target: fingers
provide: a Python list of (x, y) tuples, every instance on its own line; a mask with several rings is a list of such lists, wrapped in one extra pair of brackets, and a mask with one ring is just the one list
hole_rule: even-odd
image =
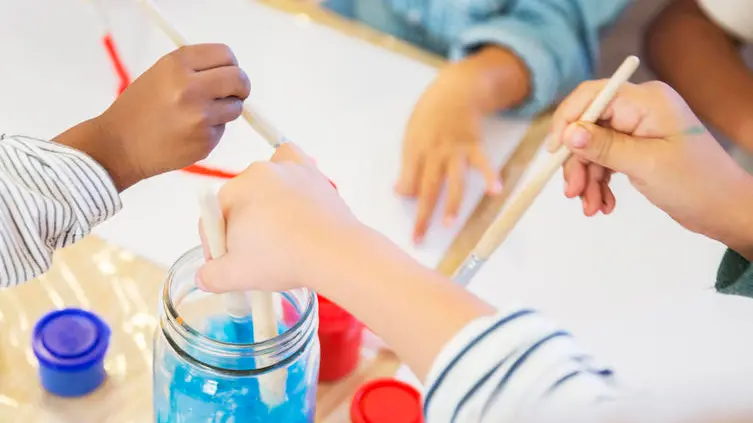
[(233, 52), (227, 45), (221, 44), (198, 44), (181, 47), (172, 53), (182, 64), (197, 72), (227, 66), (237, 66), (238, 62)]
[(216, 99), (209, 105), (207, 123), (212, 126), (221, 125), (234, 121), (241, 115), (243, 108), (243, 102), (239, 98), (231, 97)]
[(600, 166), (593, 163), (588, 164), (588, 175), (585, 189), (582, 196), (584, 214), (589, 217), (595, 215), (603, 207), (602, 194), (602, 182), (604, 175), (604, 169)]
[(634, 137), (621, 132), (591, 124), (581, 123), (570, 124), (566, 130), (564, 136), (566, 144), (572, 153), (583, 161), (593, 162), (613, 171), (624, 173), (631, 177), (642, 177), (645, 172), (650, 170), (651, 159), (658, 155), (663, 142), (657, 139)]
[(403, 149), (400, 173), (397, 181), (395, 185), (395, 192), (399, 195), (414, 198), (418, 193), (418, 186), (419, 176), (423, 169), (423, 155), (419, 153), (407, 137)]
[(230, 254), (226, 254), (218, 259), (213, 259), (208, 261), (197, 270), (195, 284), (200, 289), (207, 292), (218, 293), (245, 290), (249, 288), (250, 281), (247, 272), (243, 271), (248, 267), (248, 263), (238, 263), (234, 256)]
[(606, 83), (607, 79), (595, 81), (587, 81), (582, 83), (568, 96), (560, 103), (553, 116), (551, 134), (547, 142), (547, 148), (549, 152), (555, 152), (563, 143), (562, 137), (565, 130), (569, 124), (579, 120), (582, 115)]
[(501, 193), (503, 188), (497, 173), (489, 161), (480, 145), (476, 145), (469, 151), (468, 158), (469, 164), (480, 172), (485, 182), (487, 195), (497, 195)]
[(564, 193), (567, 198), (573, 198), (582, 196), (586, 188), (587, 176), (587, 165), (575, 157), (571, 157), (565, 164), (563, 168), (563, 172), (565, 181), (565, 186)]
[(420, 244), (423, 240), (432, 216), (442, 187), (444, 166), (445, 166), (444, 160), (440, 157), (430, 157), (423, 169), (418, 196), (418, 203), (417, 218), (413, 236), (413, 240), (415, 244)]
[(610, 214), (614, 209), (616, 205), (616, 199), (611, 189), (608, 181), (601, 182), (601, 187), (603, 203), (601, 208), (601, 212), (606, 215)]
[(451, 157), (447, 165), (446, 179), (447, 189), (447, 198), (445, 206), (444, 226), (451, 227), (454, 223), (457, 217), (462, 200), (465, 184), (465, 176), (467, 164), (467, 160), (465, 156)]
[(204, 92), (210, 99), (221, 99), (229, 97), (245, 100), (250, 95), (250, 82), (245, 72), (240, 68), (236, 66), (228, 65), (200, 72), (195, 75), (197, 83), (204, 87)]

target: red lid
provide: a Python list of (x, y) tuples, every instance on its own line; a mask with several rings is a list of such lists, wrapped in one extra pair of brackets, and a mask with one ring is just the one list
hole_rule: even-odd
[(319, 313), (319, 331), (342, 331), (347, 330), (354, 325), (360, 325), (360, 323), (349, 313), (321, 295), (317, 295), (318, 299)]
[(424, 423), (421, 398), (420, 393), (412, 386), (395, 379), (386, 378), (374, 380), (363, 385), (356, 393), (352, 400), (350, 413), (352, 423)]

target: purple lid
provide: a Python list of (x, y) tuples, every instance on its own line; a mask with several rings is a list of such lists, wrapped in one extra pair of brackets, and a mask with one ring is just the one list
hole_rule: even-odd
[(74, 371), (89, 367), (103, 360), (109, 345), (110, 330), (107, 324), (95, 314), (87, 311), (75, 308), (67, 308), (49, 313), (41, 318), (34, 327), (32, 342), (33, 350), (41, 366), (66, 371)]

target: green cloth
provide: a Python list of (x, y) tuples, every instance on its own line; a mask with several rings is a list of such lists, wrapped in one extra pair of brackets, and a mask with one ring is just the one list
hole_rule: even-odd
[(749, 261), (736, 252), (730, 249), (725, 254), (718, 270), (716, 288), (718, 292), (726, 294), (753, 297), (753, 267)]

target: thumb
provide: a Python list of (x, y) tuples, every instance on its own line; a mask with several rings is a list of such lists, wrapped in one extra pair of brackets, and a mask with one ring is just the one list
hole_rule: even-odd
[(633, 174), (641, 163), (645, 163), (647, 155), (651, 154), (650, 149), (650, 140), (641, 139), (615, 130), (588, 123), (577, 122), (569, 125), (563, 135), (564, 143), (575, 156), (600, 165), (620, 173)]
[(242, 289), (243, 279), (237, 265), (234, 265), (231, 256), (227, 254), (217, 259), (209, 260), (197, 270), (195, 282), (196, 286), (203, 291), (215, 293), (223, 293)]

